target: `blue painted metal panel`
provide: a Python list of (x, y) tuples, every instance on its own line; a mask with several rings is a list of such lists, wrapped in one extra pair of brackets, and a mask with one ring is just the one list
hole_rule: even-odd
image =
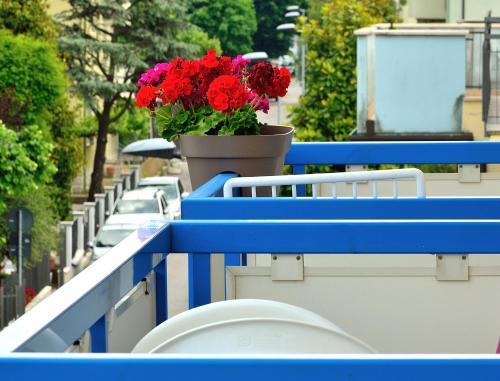
[(131, 381), (164, 378), (180, 379), (189, 381), (194, 380), (218, 381), (230, 377), (236, 377), (240, 381), (273, 380), (302, 381), (311, 379), (318, 380), (353, 381), (398, 381), (402, 380), (427, 381), (441, 381), (445, 380), (462, 381), (478, 380), (485, 381), (498, 381), (500, 372), (500, 358), (466, 358), (444, 359), (435, 358), (421, 359), (411, 357), (399, 358), (387, 356), (356, 358), (333, 356), (326, 358), (258, 358), (241, 359), (235, 358), (220, 359), (188, 358), (168, 358), (161, 355), (137, 357), (133, 355), (123, 356), (106, 356), (102, 358), (90, 358), (84, 355), (66, 355), (62, 359), (45, 356), (33, 357), (16, 357), (0, 358), (0, 367), (2, 371), (2, 379), (19, 381), (52, 380), (59, 375), (69, 375), (72, 381), (115, 381)]
[(310, 164), (428, 164), (475, 164), (500, 163), (500, 142), (474, 141), (476, 142), (347, 142), (299, 143), (293, 143), (285, 159), (285, 164), (293, 165)]
[(90, 328), (91, 340), (91, 351), (94, 353), (107, 353), (107, 332), (106, 315), (101, 316)]
[(160, 324), (168, 319), (168, 299), (167, 276), (167, 261), (165, 257), (154, 269), (155, 276), (156, 306), (156, 325)]
[[(304, 165), (293, 165), (292, 168), (293, 174), (296, 175), (304, 174), (306, 173)], [(298, 185), (297, 188), (297, 196), (305, 196), (306, 194), (306, 189), (305, 185)]]
[[(194, 198), (205, 197), (212, 197), (217, 195), (221, 192), (226, 181), (230, 179), (239, 176), (234, 173), (221, 173), (211, 179), (206, 183), (197, 189), (192, 192), (186, 199), (186, 200)], [(188, 218), (188, 216), (185, 216), (183, 212), (183, 218)]]
[(188, 254), (188, 290), (189, 294), (188, 303), (189, 308), (192, 308), (211, 303), (211, 277), (210, 254), (196, 252)]
[(490, 221), (408, 221), (404, 222), (392, 220), (383, 221), (275, 221), (175, 221), (172, 225), (172, 252), (191, 252), (198, 253), (221, 252), (285, 253), (451, 253), (500, 253), (500, 220)]
[(193, 220), (206, 219), (234, 220), (255, 219), (261, 220), (272, 219), (422, 219), (493, 219), (500, 218), (500, 198), (456, 198), (392, 199), (320, 199), (300, 198), (296, 199), (286, 198), (236, 198), (230, 199), (216, 198), (187, 200), (183, 207)]

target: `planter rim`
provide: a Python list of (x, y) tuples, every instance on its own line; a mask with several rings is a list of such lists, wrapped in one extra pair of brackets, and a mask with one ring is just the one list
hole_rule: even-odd
[(287, 126), (274, 126), (264, 125), (260, 131), (264, 133), (260, 135), (243, 135), (221, 136), (207, 135), (199, 136), (181, 135), (180, 140), (181, 150), (184, 156), (195, 158), (237, 158), (274, 157), (284, 155), (290, 147), (290, 143), (292, 139), (294, 128)]

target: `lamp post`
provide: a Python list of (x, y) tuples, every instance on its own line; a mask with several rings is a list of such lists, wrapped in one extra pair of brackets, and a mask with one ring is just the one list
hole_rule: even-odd
[[(301, 68), (300, 83), (301, 83), (302, 95), (306, 94), (305, 93), (305, 54), (306, 48), (304, 39), (302, 39), (301, 46), (301, 54), (300, 52), (301, 65), (300, 63)], [(293, 23), (286, 23), (278, 25), (276, 29), (279, 31), (293, 31), (297, 32), (295, 28), (297, 24)], [(300, 15), (298, 11), (291, 11), (286, 14), (293, 13), (297, 13), (297, 15)], [(297, 33), (301, 33), (300, 31)], [(294, 16), (289, 16), (292, 17)]]

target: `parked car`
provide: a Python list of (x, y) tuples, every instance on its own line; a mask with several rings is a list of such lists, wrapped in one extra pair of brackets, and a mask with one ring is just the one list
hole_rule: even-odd
[(243, 58), (250, 59), (249, 66), (251, 66), (259, 62), (264, 61), (270, 62), (269, 55), (265, 52), (251, 52), (243, 55)]
[(154, 220), (163, 219), (168, 220), (173, 219), (173, 215), (169, 206), (166, 195), (162, 189), (152, 188), (146, 188), (144, 189), (139, 189), (127, 192), (123, 196), (117, 203), (113, 214), (128, 215), (137, 215), (137, 218), (144, 220)]
[(149, 221), (161, 221), (170, 220), (174, 218), (163, 191), (159, 189), (151, 188), (147, 188), (126, 192), (117, 204), (114, 213), (109, 217), (104, 225), (99, 230), (94, 241), (91, 245), (92, 251), (92, 261), (97, 260), (139, 227)]
[(148, 177), (141, 179), (138, 185), (139, 188), (153, 188), (158, 189), (163, 191), (169, 205), (171, 212), (175, 218), (180, 218), (181, 214), (181, 200), (189, 195), (189, 193), (185, 192), (182, 184), (179, 178), (175, 177), (167, 176), (158, 176), (156, 177)]

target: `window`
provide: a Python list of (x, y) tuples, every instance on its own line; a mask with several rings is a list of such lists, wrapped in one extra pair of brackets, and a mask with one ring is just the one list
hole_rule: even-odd
[(160, 213), (159, 206), (157, 199), (150, 200), (120, 200), (117, 205), (115, 214), (126, 214), (149, 213)]

